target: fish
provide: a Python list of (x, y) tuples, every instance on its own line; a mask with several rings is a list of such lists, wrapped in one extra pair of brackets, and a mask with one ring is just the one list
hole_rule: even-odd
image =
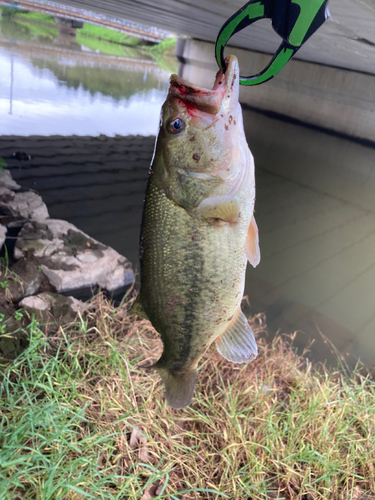
[(160, 127), (149, 172), (143, 211), (140, 241), (141, 287), (130, 312), (150, 321), (162, 338), (163, 350), (161, 357), (152, 367), (157, 370), (164, 383), (167, 402), (171, 408), (181, 409), (190, 404), (194, 391), (198, 362), (213, 342), (220, 354), (233, 363), (247, 363), (257, 357), (257, 347), (253, 332), (241, 306), (244, 290), (247, 260), (255, 267), (260, 261), (258, 228), (254, 216), (255, 192), (254, 161), (245, 137), (241, 107), (239, 103), (239, 70), (237, 58), (231, 54), (226, 60), (226, 71), (218, 71), (212, 90), (194, 85), (175, 75), (171, 75), (169, 91), (161, 110)]

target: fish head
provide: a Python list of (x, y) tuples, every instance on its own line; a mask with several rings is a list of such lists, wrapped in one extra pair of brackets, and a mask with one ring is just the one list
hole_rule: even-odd
[[(194, 207), (207, 196), (226, 194), (235, 188), (252, 158), (247, 145), (243, 129), (242, 112), (238, 99), (239, 93), (239, 70), (237, 58), (233, 55), (226, 58), (226, 70), (217, 73), (214, 85), (211, 90), (196, 86), (175, 75), (171, 76), (168, 96), (162, 108), (159, 133), (154, 158), (163, 160), (159, 166), (166, 194), (177, 203), (186, 208)], [(151, 171), (155, 168), (152, 164)]]

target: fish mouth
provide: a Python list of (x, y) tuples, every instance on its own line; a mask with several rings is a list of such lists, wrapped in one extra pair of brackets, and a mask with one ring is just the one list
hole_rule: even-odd
[(222, 70), (218, 71), (212, 90), (194, 85), (184, 80), (177, 75), (173, 74), (170, 79), (170, 83), (169, 94), (183, 101), (187, 108), (195, 108), (203, 112), (215, 115), (223, 108), (232, 107), (231, 104), (233, 103), (237, 104), (238, 100), (239, 86), (239, 75), (238, 60), (234, 55), (230, 55), (225, 60), (226, 69), (224, 74)]

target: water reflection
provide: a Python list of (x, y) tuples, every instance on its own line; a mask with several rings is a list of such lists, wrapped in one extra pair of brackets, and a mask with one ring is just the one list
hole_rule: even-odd
[(31, 41), (43, 44), (52, 44), (54, 39), (60, 35), (57, 27), (53, 25), (49, 26), (33, 23), (19, 19), (16, 21), (10, 17), (0, 17), (0, 26), (1, 38), (5, 40), (22, 41), (30, 42)]
[(290, 122), (286, 122), (249, 110), (244, 111), (244, 120), (248, 141), (256, 161), (257, 182), (256, 219), (259, 226), (262, 261), (256, 269), (248, 269), (246, 291), (254, 311), (265, 311), (270, 329), (288, 332), (299, 331), (295, 344), (303, 348), (309, 340), (313, 340), (312, 352), (315, 359), (333, 359), (321, 332), (343, 353), (348, 353), (352, 363), (359, 358), (370, 367), (375, 365), (375, 207), (374, 194), (375, 182), (374, 159), (375, 151), (373, 147)]
[(102, 54), (80, 45), (70, 36), (61, 36), (57, 28), (2, 18), (0, 24), (0, 134), (12, 134), (21, 135), (38, 134), (42, 135), (61, 134), (65, 135), (132, 134), (149, 135), (157, 132), (160, 108), (167, 92), (169, 73), (158, 67), (156, 63), (134, 47), (120, 47), (128, 57)]

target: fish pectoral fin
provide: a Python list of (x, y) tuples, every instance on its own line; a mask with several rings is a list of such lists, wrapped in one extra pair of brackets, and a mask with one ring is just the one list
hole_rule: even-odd
[(255, 268), (259, 264), (260, 260), (260, 252), (259, 241), (258, 228), (254, 216), (253, 216), (250, 223), (248, 230), (246, 245), (246, 254), (247, 258), (251, 265)]
[(140, 293), (139, 293), (135, 301), (129, 311), (129, 314), (133, 314), (138, 316), (144, 319), (149, 320), (149, 319), (145, 311), (141, 302), (140, 295)]
[(196, 209), (196, 213), (201, 216), (205, 218), (215, 218), (220, 219), (226, 222), (238, 222), (240, 215), (240, 208), (238, 202), (234, 197), (228, 196), (218, 196), (216, 197), (210, 197), (205, 199), (200, 203)]
[(225, 358), (230, 361), (237, 363), (246, 363), (251, 361), (256, 358), (258, 351), (253, 332), (249, 324), (247, 319), (240, 308), (239, 308), (233, 319), (227, 329), (222, 336), (215, 340), (218, 352)]
[(166, 399), (169, 406), (174, 409), (183, 409), (190, 403), (195, 389), (196, 369), (185, 372), (173, 372), (160, 366), (157, 363), (150, 368), (156, 368), (164, 383), (166, 394)]

